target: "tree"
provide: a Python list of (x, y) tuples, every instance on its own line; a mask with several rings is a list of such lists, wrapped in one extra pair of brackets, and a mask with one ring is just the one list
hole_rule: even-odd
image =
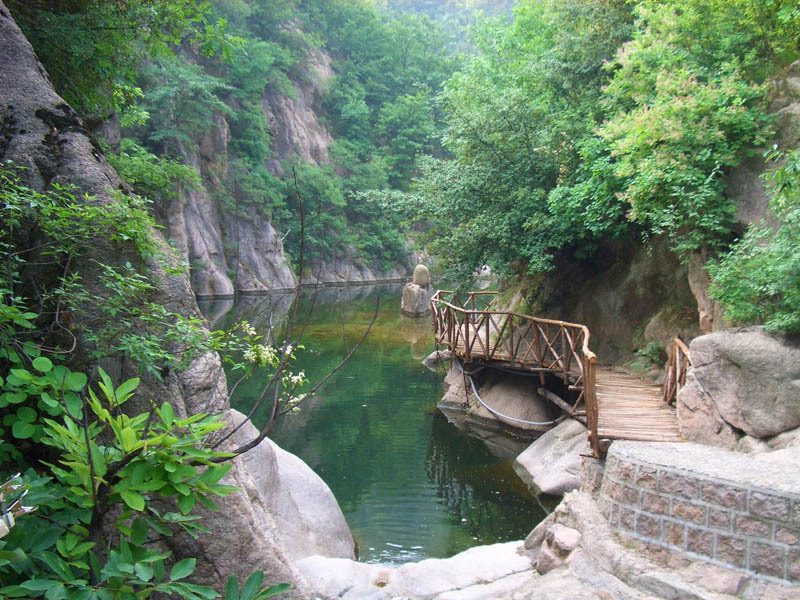
[(57, 90), (70, 104), (83, 113), (104, 116), (113, 111), (130, 107), (141, 95), (137, 79), (137, 71), (144, 58), (150, 56), (167, 57), (173, 54), (173, 48), (186, 41), (198, 44), (203, 53), (229, 52), (232, 40), (225, 34), (225, 21), (209, 22), (210, 6), (206, 3), (199, 3), (194, 0), (147, 0), (107, 2), (100, 0), (57, 0), (53, 2), (16, 0), (9, 0), (7, 4), (24, 33), (35, 47)]

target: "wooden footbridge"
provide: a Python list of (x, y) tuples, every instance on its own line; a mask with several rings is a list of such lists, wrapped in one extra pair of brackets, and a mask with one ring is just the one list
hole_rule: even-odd
[(549, 392), (544, 394), (572, 417), (580, 419), (587, 425), (590, 444), (594, 455), (600, 458), (612, 440), (619, 439), (646, 441), (681, 441), (673, 405), (677, 392), (684, 383), (689, 364), (689, 355), (686, 347), (676, 336), (668, 365), (664, 386), (648, 383), (615, 369), (598, 365), (596, 355), (589, 349), (590, 333), (587, 326), (492, 309), (498, 293), (486, 291), (457, 294), (451, 291), (438, 290), (431, 300), (436, 343), (446, 346), (466, 364), (495, 367), (538, 374), (543, 386), (548, 376), (560, 377), (572, 395), (571, 404)]

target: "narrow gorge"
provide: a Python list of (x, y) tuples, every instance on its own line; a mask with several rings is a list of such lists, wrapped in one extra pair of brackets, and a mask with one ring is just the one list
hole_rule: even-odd
[(0, 1), (0, 597), (61, 600), (333, 598), (508, 599), (800, 599), (800, 9), (794, 1), (718, 0), (387, 0), (118, 0)]

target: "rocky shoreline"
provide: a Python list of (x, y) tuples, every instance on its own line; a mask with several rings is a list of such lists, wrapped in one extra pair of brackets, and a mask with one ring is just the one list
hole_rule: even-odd
[[(516, 457), (515, 470), (536, 493), (563, 494), (562, 503), (522, 541), (476, 547), (448, 559), (431, 559), (395, 567), (360, 563), (351, 559), (314, 556), (298, 560), (297, 567), (319, 598), (411, 598), (443, 600), (466, 600), (483, 598), (596, 600), (674, 598), (800, 600), (800, 431), (795, 423), (800, 397), (795, 391), (800, 365), (797, 348), (789, 341), (755, 328), (719, 332), (695, 339), (689, 348), (701, 358), (678, 399), (678, 416), (702, 389), (705, 415), (731, 414), (726, 405), (755, 371), (770, 384), (748, 387), (748, 409), (735, 413), (751, 429), (716, 427), (717, 435), (704, 444), (616, 441), (602, 461), (589, 457), (585, 426), (570, 419), (544, 433)], [(486, 425), (492, 415), (479, 416), (461, 375), (451, 368), (442, 405), (451, 415), (472, 413), (468, 426)], [(708, 432), (708, 419), (697, 419), (694, 411), (680, 423), (687, 439)], [(506, 402), (530, 404), (530, 398), (515, 399), (503, 389)], [(493, 448), (499, 425), (483, 439)], [(772, 357), (774, 374), (760, 357), (766, 352)], [(440, 355), (429, 357), (429, 363), (444, 362)], [(490, 392), (495, 383), (481, 388)]]

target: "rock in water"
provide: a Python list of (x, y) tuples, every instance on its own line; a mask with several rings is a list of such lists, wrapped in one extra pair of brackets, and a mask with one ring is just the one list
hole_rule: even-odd
[(682, 434), (691, 440), (727, 446), (736, 441), (735, 428), (755, 438), (763, 438), (776, 435), (800, 425), (800, 348), (781, 337), (768, 333), (760, 327), (724, 330), (696, 338), (689, 344), (693, 365), (686, 384), (678, 396), (677, 412)]
[(425, 266), (420, 264), (415, 267), (412, 280), (413, 283), (421, 287), (426, 288), (430, 285), (430, 274), (428, 268)]
[[(297, 560), (314, 555), (355, 559), (354, 540), (339, 505), (327, 484), (307, 465), (300, 458), (282, 449), (268, 438), (243, 455), (244, 459), (263, 501), (274, 520), (281, 545), (291, 558)], [(259, 431), (248, 421), (233, 435), (238, 443), (244, 443), (257, 436)], [(233, 426), (239, 425), (246, 418), (243, 414), (232, 409), (230, 413)]]
[(424, 366), (432, 371), (436, 371), (438, 365), (443, 365), (452, 360), (453, 354), (451, 350), (447, 349), (443, 350), (435, 350), (424, 359), (421, 361)]
[(431, 312), (430, 301), (431, 295), (428, 288), (422, 287), (415, 283), (409, 283), (404, 286), (402, 294), (401, 309), (403, 315), (414, 317), (418, 317), (426, 315)]
[(568, 419), (544, 434), (530, 445), (514, 462), (513, 467), (522, 480), (538, 494), (560, 495), (579, 488), (582, 469), (580, 453), (586, 451), (587, 440), (586, 429), (578, 420)]

